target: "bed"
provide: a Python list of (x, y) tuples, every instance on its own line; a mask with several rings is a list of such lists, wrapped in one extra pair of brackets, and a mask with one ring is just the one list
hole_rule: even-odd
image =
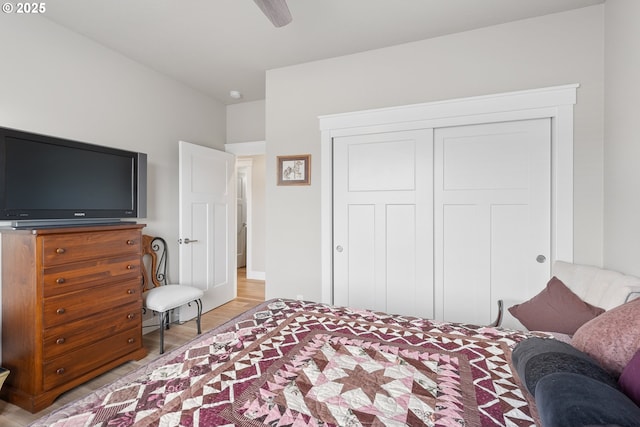
[(334, 426), (382, 425), (393, 426), (534, 426), (540, 424), (534, 401), (521, 384), (511, 363), (511, 351), (516, 344), (532, 336), (547, 337), (551, 335), (481, 326), (454, 324), (294, 300), (276, 299), (268, 301), (219, 327), (204, 334), (121, 379), (36, 421), (32, 426), (196, 426)]

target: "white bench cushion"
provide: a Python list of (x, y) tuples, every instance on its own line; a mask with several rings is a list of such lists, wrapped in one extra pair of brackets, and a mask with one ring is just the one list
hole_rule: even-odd
[(150, 309), (157, 312), (164, 312), (168, 310), (173, 309), (203, 297), (203, 290), (191, 286), (181, 285), (164, 285), (149, 290), (143, 293), (146, 308)]
[[(633, 299), (640, 297), (640, 278), (596, 267), (559, 261), (554, 261), (552, 268), (552, 276), (555, 276), (584, 301), (594, 306), (609, 310)], [(508, 308), (523, 301), (504, 300), (504, 315), (501, 327), (520, 330), (527, 330), (520, 322), (509, 313)], [(544, 289), (546, 283), (540, 283), (540, 290)]]
[[(569, 263), (557, 260), (553, 265), (552, 274), (559, 279), (585, 302), (604, 309), (609, 310), (639, 296), (640, 296), (640, 278), (623, 274), (615, 271), (603, 269), (596, 267)], [(639, 293), (630, 296), (635, 292)]]

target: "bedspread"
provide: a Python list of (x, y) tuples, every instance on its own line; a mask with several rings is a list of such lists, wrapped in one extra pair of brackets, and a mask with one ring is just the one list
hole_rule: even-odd
[(515, 376), (510, 357), (512, 346), (533, 334), (496, 328), (438, 322), (422, 319), (292, 300), (271, 300), (224, 325), (202, 335), (145, 367), (112, 384), (37, 421), (33, 426), (128, 426), (139, 425), (170, 426), (405, 426), (536, 426), (538, 420), (533, 401)]

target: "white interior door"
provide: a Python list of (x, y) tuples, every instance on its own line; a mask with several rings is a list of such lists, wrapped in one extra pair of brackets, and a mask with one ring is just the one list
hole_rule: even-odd
[(497, 313), (496, 300), (502, 299), (523, 301), (532, 296), (544, 286), (550, 276), (551, 220), (551, 133), (550, 119), (534, 120), (442, 128), (435, 131), (434, 160), (435, 298), (436, 304), (435, 311), (436, 319), (449, 321), (482, 324), (489, 324)]
[(247, 262), (247, 228), (248, 224), (247, 213), (247, 173), (245, 168), (237, 168), (237, 175), (237, 238), (236, 242), (237, 246), (237, 268), (245, 267)]
[[(208, 311), (229, 301), (236, 297), (236, 195), (235, 156), (229, 153), (181, 141), (179, 145), (179, 183), (180, 283), (195, 286), (204, 290), (203, 311)], [(194, 317), (196, 313), (195, 304), (190, 307), (181, 307), (179, 320), (184, 321)]]
[(428, 317), (433, 317), (433, 237), (432, 172), (433, 130), (418, 130), (333, 138), (334, 160), (334, 304)]

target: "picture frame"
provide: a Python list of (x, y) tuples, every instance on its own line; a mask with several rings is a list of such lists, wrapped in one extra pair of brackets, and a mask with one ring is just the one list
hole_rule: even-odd
[(295, 155), (277, 156), (277, 185), (283, 186), (294, 185), (310, 185), (311, 169), (311, 154), (304, 154), (302, 155)]

